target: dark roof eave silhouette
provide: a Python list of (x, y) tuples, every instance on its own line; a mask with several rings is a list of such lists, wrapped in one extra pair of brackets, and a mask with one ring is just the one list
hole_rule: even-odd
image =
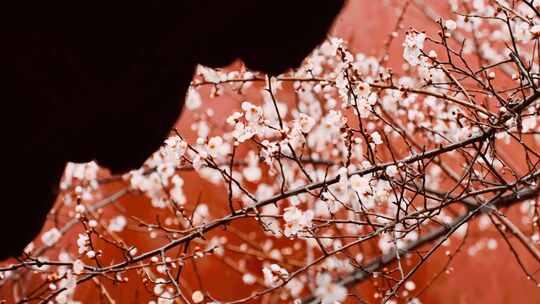
[(326, 0), (264, 1), (242, 0), (215, 1), (209, 0), (177, 1), (95, 1), (84, 3), (62, 0), (50, 2), (38, 1), (4, 4), (0, 16), (0, 71), (2, 86), (0, 97), (9, 108), (4, 110), (4, 121), (9, 122), (2, 132), (4, 139), (4, 171), (7, 182), (0, 220), (0, 259), (20, 255), (24, 248), (40, 231), (56, 195), (56, 189), (67, 161), (83, 162), (94, 160), (116, 173), (139, 167), (160, 145), (182, 111), (183, 99), (198, 63), (214, 67), (225, 66), (240, 57), (249, 68), (275, 75), (300, 64), (313, 48), (323, 40), (330, 26), (344, 4), (344, 0)]

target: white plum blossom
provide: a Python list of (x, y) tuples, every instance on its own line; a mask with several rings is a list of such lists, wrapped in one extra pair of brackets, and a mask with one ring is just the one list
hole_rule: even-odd
[(157, 303), (158, 304), (173, 304), (174, 302), (174, 296), (171, 292), (167, 291), (164, 291), (159, 297)]
[(250, 285), (252, 285), (256, 283), (256, 279), (255, 276), (249, 273), (247, 273), (242, 276), (242, 280), (245, 284)]
[(230, 149), (230, 146), (226, 143), (224, 143), (223, 138), (219, 136), (215, 136), (215, 137), (210, 138), (207, 145), (208, 153), (213, 157), (221, 157), (225, 156), (229, 153)]
[(345, 300), (347, 296), (347, 289), (339, 284), (334, 283), (330, 274), (328, 273), (319, 273), (316, 280), (317, 287), (314, 294), (319, 298), (322, 304), (332, 304), (339, 303)]
[(171, 180), (173, 186), (171, 188), (169, 192), (169, 194), (171, 198), (174, 202), (175, 203), (182, 206), (186, 203), (187, 199), (185, 195), (183, 190), (184, 180), (178, 175), (174, 175), (172, 179)]
[(403, 57), (411, 66), (415, 66), (420, 64), (420, 58), (421, 52), (424, 46), (424, 42), (426, 38), (426, 34), (422, 33), (411, 32), (406, 35), (403, 45), (404, 46)]
[(300, 297), (300, 296), (305, 284), (300, 280), (295, 278), (292, 278), (285, 286), (289, 291), (291, 295), (293, 298), (297, 298)]
[(246, 126), (243, 122), (239, 122), (235, 124), (234, 130), (232, 134), (234, 138), (238, 141), (242, 143), (251, 138), (256, 134), (256, 130), (250, 126)]
[(298, 119), (294, 121), (295, 126), (303, 133), (309, 133), (312, 129), (316, 123), (314, 119), (311, 117), (301, 112)]
[(391, 165), (387, 167), (386, 166), (385, 172), (388, 176), (392, 177), (396, 176), (399, 172), (398, 167), (395, 165)]
[(406, 281), (404, 285), (405, 289), (409, 290), (407, 291), (412, 291), (416, 288), (416, 284), (412, 281), (408, 280), (410, 281)]
[(242, 173), (246, 180), (250, 182), (255, 182), (261, 179), (262, 175), (262, 172), (258, 165), (258, 158), (256, 154), (252, 151), (249, 151), (247, 157), (246, 157), (248, 164), (242, 171)]
[[(263, 95), (264, 101), (262, 105), (263, 117), (269, 122), (273, 123), (278, 123), (279, 118), (277, 112), (279, 110), (279, 116), (283, 118), (287, 115), (288, 108), (286, 104), (282, 102), (276, 100), (275, 103), (268, 91), (263, 91)], [(274, 79), (276, 78), (271, 78)], [(277, 106), (277, 111), (276, 110)]]
[(54, 227), (42, 234), (41, 239), (42, 243), (49, 247), (54, 245), (61, 237), (62, 235), (60, 231), (60, 230), (55, 227)]
[(379, 239), (378, 246), (384, 255), (385, 254), (389, 253), (393, 248), (394, 250), (394, 244), (392, 239), (390, 235), (386, 233), (384, 235), (383, 233)]
[(285, 209), (283, 216), (285, 223), (284, 235), (288, 237), (296, 236), (300, 231), (312, 225), (312, 221), (314, 214), (312, 210), (303, 211), (294, 206), (292, 206)]
[(187, 93), (186, 99), (185, 100), (185, 104), (186, 108), (190, 110), (194, 110), (198, 108), (202, 105), (202, 99), (199, 93), (195, 89), (191, 88), (190, 88)]
[(273, 287), (278, 285), (285, 279), (289, 276), (289, 274), (287, 270), (281, 267), (277, 264), (272, 264), (262, 269), (265, 284), (270, 287)]
[(125, 217), (121, 215), (120, 215), (111, 219), (108, 226), (108, 231), (113, 232), (119, 232), (123, 231), (127, 223), (127, 221)]
[(191, 124), (191, 130), (197, 132), (197, 134), (199, 138), (206, 138), (209, 136), (211, 129), (210, 131), (210, 126), (207, 121), (203, 119), (200, 119)]
[(77, 244), (78, 248), (78, 253), (81, 254), (82, 254), (88, 251), (89, 249), (88, 244), (89, 246), (89, 237), (85, 234), (79, 233), (81, 234), (78, 234)]
[(65, 278), (61, 279), (56, 289), (62, 290), (56, 295), (55, 299), (57, 303), (62, 304), (73, 304), (72, 298), (75, 292), (75, 287), (76, 289), (77, 283), (76, 278), (70, 273), (68, 273)]
[(235, 112), (229, 116), (226, 120), (226, 121), (229, 125), (233, 126), (238, 122), (241, 117), (243, 117), (243, 113), (239, 112)]
[(377, 145), (379, 145), (383, 143), (381, 135), (380, 136), (379, 132), (376, 131), (371, 134), (371, 139), (372, 139), (374, 144)]
[(366, 98), (369, 96), (370, 92), (370, 86), (368, 83), (364, 82), (360, 82), (357, 86), (357, 91), (358, 97), (362, 98)]
[(203, 302), (205, 297), (204, 294), (199, 290), (197, 290), (192, 293), (192, 301), (195, 303), (201, 303)]
[(488, 240), (486, 246), (489, 250), (493, 250), (497, 249), (498, 245), (497, 240), (492, 238)]
[(369, 192), (371, 192), (370, 177), (366, 175), (362, 176), (361, 176), (357, 174), (353, 174), (349, 179), (349, 184), (352, 190), (357, 192), (360, 194), (365, 194)]
[[(270, 216), (271, 217), (265, 217), (261, 218), (262, 222), (269, 231), (269, 232), (277, 235), (281, 232), (281, 228), (279, 222), (276, 218), (280, 213), (280, 211), (275, 205), (271, 204), (263, 207), (262, 210), (262, 214)], [(257, 198), (265, 197), (269, 197), (272, 195), (264, 194), (260, 193), (268, 189), (263, 189), (259, 186), (262, 191), (257, 191)]]
[(154, 154), (154, 159), (157, 163), (154, 166), (170, 163), (175, 166), (179, 164), (182, 158), (185, 154), (188, 148), (188, 144), (178, 136), (171, 136), (164, 141), (165, 145), (161, 147), (159, 151), (159, 156)]
[(209, 215), (209, 209), (207, 204), (202, 203), (198, 205), (194, 212), (192, 221), (193, 221), (194, 224), (198, 225), (204, 222), (208, 219)]
[(338, 129), (344, 126), (347, 122), (347, 118), (343, 117), (342, 113), (337, 111), (331, 110), (328, 114), (328, 115), (324, 117), (323, 121), (323, 125), (326, 125), (329, 129), (333, 128)]
[(221, 81), (226, 79), (226, 75), (220, 76), (220, 75), (217, 71), (211, 68), (200, 65), (198, 65), (197, 68), (196, 74), (202, 75), (206, 81), (217, 84)]
[(323, 43), (319, 49), (322, 55), (330, 57), (336, 56), (337, 51), (343, 44), (343, 39), (335, 37), (331, 37), (333, 38), (327, 40)]
[(84, 270), (85, 265), (84, 264), (80, 259), (78, 259), (73, 262), (73, 273), (76, 274), (81, 274)]
[(537, 125), (537, 117), (532, 115), (527, 117), (522, 120), (522, 131), (524, 132), (528, 132), (531, 130), (535, 130), (535, 129)]
[(99, 168), (96, 162), (92, 161), (87, 163), (78, 163), (68, 162), (65, 169), (64, 176), (64, 183), (67, 183), (67, 185), (70, 185), (73, 179), (84, 180), (88, 180), (88, 181), (96, 179)]
[(457, 23), (453, 20), (446, 20), (444, 24), (444, 26), (446, 30), (451, 32), (457, 29)]
[(530, 28), (530, 31), (533, 36), (534, 38), (535, 36), (535, 38), (540, 36), (540, 24), (536, 24)]
[(246, 101), (242, 103), (242, 109), (244, 112), (244, 116), (248, 122), (252, 123), (256, 123), (263, 119), (263, 112), (262, 108), (253, 104), (249, 102)]
[(525, 22), (517, 20), (517, 21), (513, 23), (513, 30), (512, 32), (517, 41), (527, 42), (531, 39), (531, 35), (532, 37), (530, 26), (528, 22)]

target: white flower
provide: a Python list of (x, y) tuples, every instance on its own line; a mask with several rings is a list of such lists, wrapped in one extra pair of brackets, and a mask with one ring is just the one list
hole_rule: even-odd
[(523, 132), (527, 132), (536, 128), (537, 124), (537, 119), (536, 115), (532, 115), (522, 119), (522, 130)]
[(195, 303), (200, 303), (204, 301), (204, 294), (199, 290), (197, 290), (193, 292), (192, 297), (192, 301)]
[(327, 40), (319, 47), (319, 51), (325, 56), (332, 57), (336, 56), (337, 51), (339, 47), (343, 46), (343, 39), (335, 37), (333, 37), (328, 40)]
[(78, 237), (77, 241), (78, 249), (79, 254), (83, 254), (85, 252), (89, 249), (88, 247), (89, 237), (85, 234), (79, 234)]
[(394, 245), (389, 235), (387, 234), (382, 234), (380, 238), (379, 237), (378, 246), (380, 250), (381, 250), (383, 254), (386, 254), (390, 252), (394, 247)]
[(162, 294), (165, 291), (164, 288), (166, 281), (166, 280), (162, 278), (158, 278), (155, 280), (155, 284), (153, 290), (154, 294), (158, 296)]
[(242, 279), (245, 284), (250, 285), (254, 285), (252, 284), (256, 283), (256, 277), (249, 273), (247, 273), (243, 275)]
[(197, 72), (195, 73), (202, 75), (205, 80), (209, 82), (217, 84), (221, 81), (221, 77), (217, 71), (211, 68), (200, 65), (197, 66)]
[(391, 165), (387, 167), (386, 167), (385, 171), (388, 176), (392, 177), (398, 174), (398, 170), (396, 165)]
[(200, 94), (195, 89), (191, 88), (188, 91), (186, 98), (185, 104), (188, 110), (194, 110), (198, 108), (202, 105), (202, 100)]
[(529, 24), (527, 22), (517, 21), (512, 24), (512, 33), (517, 40), (520, 41), (527, 41), (531, 39), (531, 33)]
[(350, 177), (349, 182), (351, 189), (359, 193), (360, 194), (364, 194), (370, 192), (371, 192), (370, 180), (370, 176), (361, 176), (357, 174)]
[(376, 131), (371, 134), (371, 139), (372, 139), (374, 144), (377, 145), (379, 145), (383, 143), (381, 135)]
[(346, 100), (349, 91), (348, 88), (349, 81), (348, 80), (346, 76), (345, 78), (345, 73), (339, 73), (335, 81), (335, 85), (341, 98), (345, 100)]
[(195, 225), (199, 225), (200, 224), (207, 220), (209, 216), (209, 210), (208, 205), (202, 203), (198, 205), (194, 212), (192, 221)]
[(182, 187), (184, 184), (184, 180), (178, 175), (174, 175), (171, 180), (171, 181), (174, 185), (176, 187)]
[(317, 276), (316, 280), (317, 288), (315, 291), (315, 295), (320, 299), (322, 304), (332, 304), (339, 303), (345, 300), (347, 296), (347, 289), (340, 285), (334, 283), (330, 274), (326, 273), (322, 273)]
[(287, 270), (283, 268), (276, 264), (272, 264), (268, 267), (264, 267), (262, 270), (264, 278), (264, 281), (267, 286), (272, 287), (279, 285), (279, 284), (282, 280), (287, 278), (289, 274)]
[(250, 182), (254, 182), (259, 181), (262, 176), (262, 172), (258, 165), (258, 158), (255, 152), (253, 151), (249, 151), (247, 156), (247, 160), (248, 166), (245, 167), (242, 171), (242, 173), (246, 180)]
[(488, 240), (486, 246), (489, 250), (495, 250), (498, 246), (497, 241), (494, 239), (492, 238)]
[(368, 83), (364, 82), (360, 82), (357, 86), (357, 92), (358, 96), (362, 98), (366, 98), (370, 93), (370, 86)]
[(540, 25), (538, 24), (536, 24), (530, 28), (530, 31), (532, 35), (536, 37), (540, 36)]
[(304, 284), (301, 280), (294, 278), (287, 283), (285, 287), (288, 289), (291, 294), (292, 297), (294, 298), (298, 298), (301, 294), (301, 293), (304, 288)]
[(299, 129), (300, 129), (302, 133), (309, 133), (312, 129), (315, 124), (315, 120), (311, 117), (303, 113), (300, 113), (299, 117), (295, 122), (295, 126)]
[(185, 194), (184, 194), (182, 186), (175, 185), (175, 186), (170, 189), (169, 193), (171, 197), (171, 198), (176, 204), (181, 205), (185, 205), (185, 204), (187, 200)]
[(253, 105), (252, 103), (246, 101), (244, 102), (243, 102), (241, 106), (243, 111), (245, 112), (245, 117), (248, 122), (255, 123), (262, 119), (263, 111), (261, 107)]
[(125, 217), (121, 215), (119, 215), (112, 219), (111, 220), (107, 228), (109, 232), (122, 232), (127, 223), (127, 221)]
[(244, 114), (239, 112), (235, 112), (229, 116), (226, 120), (226, 121), (229, 125), (234, 126), (243, 115)]
[(450, 32), (454, 31), (457, 27), (457, 23), (453, 20), (446, 20), (444, 25), (445, 29), (449, 31)]
[(213, 157), (217, 157), (226, 156), (229, 152), (229, 145), (223, 142), (223, 141), (222, 137), (218, 136), (217, 136), (210, 138), (207, 145), (208, 153)]
[(80, 213), (84, 213), (86, 211), (86, 207), (84, 205), (80, 204), (78, 204), (75, 208), (75, 212)]
[(44, 233), (43, 234), (41, 237), (41, 241), (47, 246), (51, 246), (55, 244), (60, 238), (62, 236), (60, 231), (56, 228), (52, 228)]
[(284, 233), (285, 236), (290, 237), (296, 235), (300, 231), (305, 228), (311, 226), (314, 214), (312, 210), (310, 210), (303, 212), (299, 209), (294, 206), (292, 206), (285, 209), (285, 213), (283, 214), (283, 218), (285, 222), (285, 226)]
[(156, 157), (160, 157), (159, 159), (165, 163), (170, 163), (174, 165), (178, 165), (183, 155), (186, 153), (188, 146), (187, 142), (183, 141), (179, 136), (171, 136), (164, 141), (165, 145), (160, 148), (159, 152), (154, 155)]
[(99, 168), (99, 166), (93, 161), (86, 163), (76, 163), (68, 162), (65, 169), (64, 176), (64, 180), (61, 185), (62, 189), (67, 189), (73, 182), (74, 178), (82, 181), (84, 180), (91, 181), (96, 179)]
[(254, 165), (256, 166), (247, 166), (247, 167), (243, 169), (242, 173), (246, 180), (250, 182), (254, 182), (259, 181), (262, 175), (261, 170), (258, 166)]
[(420, 59), (421, 51), (423, 47), (426, 36), (424, 33), (419, 33), (411, 32), (406, 35), (405, 42), (403, 43), (404, 49), (403, 53), (403, 57), (411, 66), (415, 66), (420, 63)]
[(344, 167), (342, 167), (338, 169), (339, 182), (340, 186), (344, 189), (347, 189), (349, 184), (348, 170)]
[[(278, 112), (280, 117), (284, 118), (287, 114), (288, 108), (286, 103), (277, 101), (277, 99), (274, 104), (274, 99), (272, 99), (272, 95), (267, 91), (263, 91), (263, 95), (264, 101), (261, 108), (263, 113), (262, 117), (269, 120), (274, 123), (277, 123), (279, 119)], [(275, 110), (277, 106), (277, 111)], [(271, 78), (274, 79), (276, 78)]]
[(343, 117), (342, 113), (338, 111), (332, 110), (323, 118), (323, 125), (328, 125), (325, 127), (330, 128), (334, 128), (339, 130), (342, 127), (347, 123), (347, 118)]
[(81, 274), (83, 272), (85, 264), (79, 259), (77, 259), (77, 260), (73, 262), (73, 267), (72, 265), (73, 271), (73, 273), (77, 274)]
[(170, 291), (165, 291), (160, 295), (158, 299), (157, 304), (170, 304), (174, 303), (174, 299), (173, 301), (174, 295), (169, 292)]
[(151, 202), (152, 206), (156, 208), (163, 209), (167, 207), (167, 204), (168, 200), (163, 197), (152, 197)]
[(416, 288), (416, 284), (412, 281), (406, 281), (404, 285), (405, 289), (409, 290), (407, 291), (412, 291)]
[(60, 281), (58, 285), (53, 289), (63, 289), (55, 298), (56, 302), (60, 304), (66, 303), (67, 304), (76, 303), (71, 300), (76, 288), (77, 284), (76, 278), (70, 273), (68, 273), (66, 277)]
[(240, 142), (244, 142), (252, 137), (256, 134), (256, 132), (252, 127), (248, 126), (241, 122), (237, 122), (235, 126), (234, 130), (232, 134), (235, 139)]

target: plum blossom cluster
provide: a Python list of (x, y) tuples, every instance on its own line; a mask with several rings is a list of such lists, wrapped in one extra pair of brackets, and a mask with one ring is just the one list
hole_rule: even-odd
[[(429, 6), (416, 4), (433, 21), (431, 27), (418, 29), (407, 26), (407, 0), (381, 54), (373, 56), (351, 50), (343, 39), (333, 36), (318, 46), (299, 68), (273, 78), (247, 69), (221, 70), (199, 67), (186, 98), (186, 106), (194, 115), (189, 127), (175, 129), (143, 166), (120, 177), (101, 177), (96, 163), (68, 165), (61, 187), (62, 213), (28, 250), (24, 260), (0, 269), (2, 285), (21, 286), (23, 269), (30, 269), (49, 287), (33, 297), (61, 303), (72, 303), (75, 289), (92, 280), (103, 295), (135, 278), (144, 286), (144, 299), (149, 303), (219, 303), (256, 301), (335, 304), (356, 298), (368, 303), (421, 303), (423, 292), (441, 276), (452, 274), (451, 261), (463, 251), (472, 258), (484, 250), (509, 250), (519, 256), (509, 238), (516, 238), (528, 258), (540, 263), (539, 149), (540, 141), (540, 89), (540, 8), (531, 1), (450, 1), (441, 16), (434, 16)], [(234, 277), (249, 293), (233, 299), (221, 295), (204, 281)], [(430, 282), (417, 281), (415, 275), (428, 260), (439, 255), (448, 263)], [(525, 277), (538, 285), (538, 271), (518, 262)], [(112, 183), (122, 184), (121, 191), (110, 193), (103, 188)], [(73, 249), (59, 246), (66, 237), (73, 241)], [(145, 212), (131, 212), (133, 204), (143, 204)], [(400, 52), (392, 52), (391, 44), (400, 46)], [(227, 101), (225, 109), (215, 105)], [(224, 267), (218, 271), (208, 265)], [(468, 234), (479, 235), (471, 241)], [(372, 289), (360, 289), (369, 283)], [(194, 276), (185, 273), (193, 268)]]

